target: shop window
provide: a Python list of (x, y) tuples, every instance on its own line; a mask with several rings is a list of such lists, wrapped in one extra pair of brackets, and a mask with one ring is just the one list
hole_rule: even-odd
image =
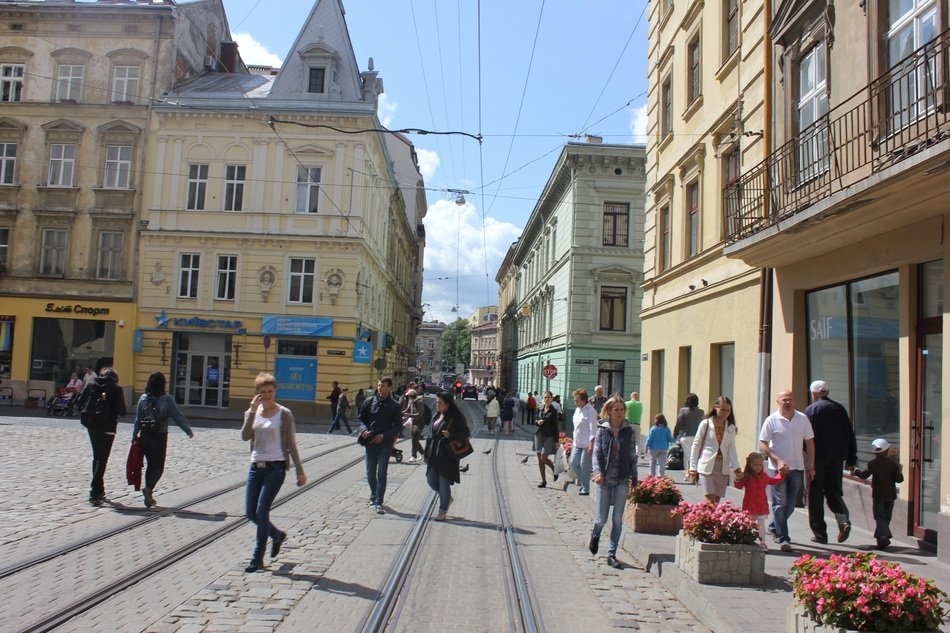
[(735, 343), (724, 343), (713, 346), (713, 350), (714, 360), (717, 364), (716, 368), (718, 371), (718, 395), (725, 395), (731, 399), (735, 396)]
[(22, 100), (25, 64), (2, 64), (0, 67), (0, 102), (18, 102)]
[(200, 254), (181, 254), (180, 258), (179, 275), (179, 286), (178, 297), (185, 298), (194, 299), (198, 297), (198, 289), (200, 266)]
[(600, 310), (600, 331), (625, 331), (626, 327), (625, 319), (626, 315), (627, 293), (627, 289), (623, 287), (601, 287)]
[(189, 169), (186, 208), (190, 210), (204, 210), (208, 180), (209, 164), (190, 164)]
[(15, 184), (17, 145), (16, 143), (0, 143), (0, 184), (5, 185), (10, 185)]
[(226, 165), (225, 188), (225, 197), (224, 210), (229, 211), (241, 211), (243, 208), (243, 196), (245, 183), (246, 165)]
[(629, 204), (623, 203), (612, 203), (608, 202), (604, 204), (603, 229), (603, 246), (620, 246), (624, 247), (628, 246), (629, 224)]
[(99, 238), (99, 247), (97, 271), (97, 279), (105, 279), (118, 280), (123, 278), (124, 244), (124, 232), (101, 232)]
[(112, 365), (115, 341), (115, 322), (85, 319), (34, 318), (33, 323), (33, 331), (30, 373), (30, 380), (47, 380), (59, 385), (65, 385), (68, 381), (71, 373), (81, 371), (82, 367), (91, 366), (97, 373), (103, 367)]
[(0, 379), (9, 379), (11, 375), (12, 357), (15, 323), (15, 318), (8, 316), (0, 316)]
[(75, 152), (76, 146), (72, 144), (57, 144), (50, 144), (50, 155), (47, 185), (53, 187), (72, 187), (75, 167)]
[(319, 190), (321, 175), (321, 169), (316, 167), (298, 167), (297, 176), (297, 184), (296, 213), (318, 213), (318, 206)]
[(106, 160), (105, 165), (103, 187), (113, 189), (128, 189), (130, 186), (130, 180), (132, 161), (132, 146), (126, 145), (108, 145), (106, 148)]
[(54, 276), (63, 277), (65, 270), (66, 247), (67, 241), (67, 231), (62, 229), (43, 229), (42, 236), (40, 267), (39, 274), (43, 276)]
[(315, 277), (315, 259), (291, 258), (290, 263), (289, 293), (288, 302), (293, 303), (313, 304), (313, 292)]
[(896, 445), (899, 439), (900, 382), (899, 355), (899, 293), (898, 276), (896, 272), (806, 293), (809, 382), (818, 379), (826, 380), (831, 388), (830, 397), (849, 410), (861, 450), (865, 451), (874, 437), (883, 436)]

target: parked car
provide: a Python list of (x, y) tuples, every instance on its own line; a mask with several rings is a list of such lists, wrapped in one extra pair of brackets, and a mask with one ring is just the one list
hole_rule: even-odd
[(462, 389), (462, 399), (473, 399), (478, 400), (478, 392), (477, 388), (473, 385), (464, 385)]

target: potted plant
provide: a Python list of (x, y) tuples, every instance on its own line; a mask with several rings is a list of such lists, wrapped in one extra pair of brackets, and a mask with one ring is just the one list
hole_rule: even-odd
[(670, 477), (651, 476), (646, 477), (630, 490), (624, 513), (624, 522), (633, 532), (660, 534), (676, 534), (682, 528), (682, 517), (674, 513), (683, 496)]
[(764, 550), (756, 543), (759, 537), (757, 521), (752, 515), (728, 501), (719, 505), (706, 501), (691, 505), (684, 501), (679, 504), (674, 513), (682, 517), (683, 525), (682, 532), (677, 536), (675, 564), (698, 583), (713, 584), (758, 585), (764, 581)]
[(805, 555), (796, 560), (791, 569), (791, 581), (796, 601), (789, 610), (788, 631), (798, 633), (810, 633), (848, 631), (885, 631), (899, 633), (937, 631), (943, 622), (947, 594), (935, 586), (932, 581), (919, 578), (904, 571), (898, 563), (882, 561), (871, 553), (855, 553), (847, 555), (833, 555), (828, 559)]

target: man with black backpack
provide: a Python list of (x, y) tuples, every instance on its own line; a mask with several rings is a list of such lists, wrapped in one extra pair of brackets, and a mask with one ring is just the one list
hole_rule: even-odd
[(86, 384), (77, 401), (81, 422), (87, 429), (93, 453), (92, 470), (92, 478), (89, 499), (90, 504), (98, 506), (105, 500), (104, 476), (116, 432), (118, 417), (126, 414), (126, 405), (123, 392), (118, 383), (118, 373), (111, 367), (103, 367), (96, 378)]

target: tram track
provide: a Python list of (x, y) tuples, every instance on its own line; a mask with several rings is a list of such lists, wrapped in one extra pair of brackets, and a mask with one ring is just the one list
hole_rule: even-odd
[[(246, 479), (242, 479), (239, 483), (232, 484), (189, 501), (184, 504), (168, 508), (163, 508), (157, 512), (151, 512), (147, 515), (130, 523), (105, 530), (78, 541), (71, 543), (2, 568), (0, 568), (0, 580), (24, 571), (41, 564), (143, 526), (192, 507), (211, 500), (242, 488), (246, 485)], [(343, 445), (317, 453), (300, 461), (306, 463), (350, 447), (350, 445)]]
[[(77, 616), (92, 609), (125, 590), (154, 575), (249, 523), (247, 517), (240, 517), (225, 523), (165, 554), (149, 560), (132, 571), (116, 578), (17, 629), (23, 633), (39, 633), (53, 630)], [(272, 507), (277, 508), (312, 490), (318, 486), (364, 462), (364, 457), (361, 452), (357, 457), (349, 460), (277, 499)], [(307, 462), (350, 446), (346, 445), (316, 454), (303, 460)], [(246, 485), (242, 484), (229, 487), (209, 496), (210, 499), (236, 490)], [(113, 535), (127, 531), (132, 528), (127, 526), (114, 531)], [(196, 499), (187, 505), (194, 505), (202, 501)], [(91, 542), (97, 542), (109, 537), (103, 537)], [(71, 552), (80, 548), (72, 547)], [(52, 557), (46, 556), (47, 562)], [(41, 564), (37, 562), (31, 566)]]

